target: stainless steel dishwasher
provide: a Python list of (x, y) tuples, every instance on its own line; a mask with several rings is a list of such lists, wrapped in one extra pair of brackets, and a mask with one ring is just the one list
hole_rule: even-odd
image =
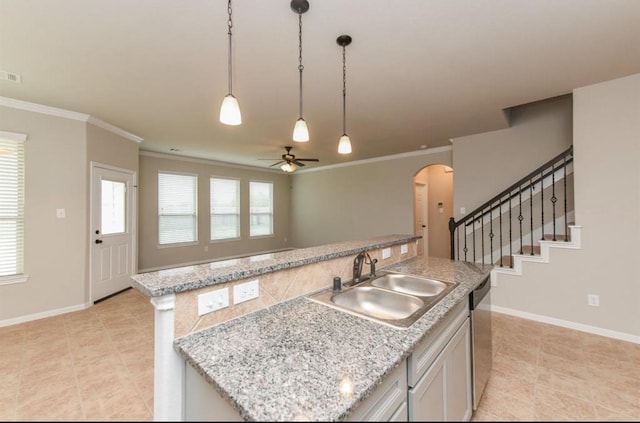
[(470, 293), (470, 311), (472, 358), (472, 385), (473, 410), (477, 409), (479, 403), (489, 377), (492, 365), (492, 345), (491, 306), (490, 293), (491, 285), (489, 275), (476, 289)]

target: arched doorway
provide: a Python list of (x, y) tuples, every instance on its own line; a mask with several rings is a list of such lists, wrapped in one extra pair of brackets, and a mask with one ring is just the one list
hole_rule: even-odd
[(439, 164), (432, 164), (421, 169), (414, 175), (414, 233), (423, 237), (422, 243), (418, 243), (418, 255), (430, 256), (444, 258), (450, 258), (450, 244), (448, 224), (449, 218), (453, 216), (453, 169), (447, 165)]

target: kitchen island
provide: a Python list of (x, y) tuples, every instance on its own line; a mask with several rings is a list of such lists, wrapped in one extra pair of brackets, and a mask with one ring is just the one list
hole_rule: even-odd
[(417, 244), (421, 237), (413, 235), (388, 235), (369, 239), (343, 242), (319, 246), (228, 259), (143, 273), (132, 276), (132, 286), (148, 296), (155, 309), (154, 316), (154, 420), (182, 420), (184, 416), (184, 399), (185, 363), (174, 347), (174, 340), (206, 329), (263, 310), (277, 309), (281, 304), (330, 286), (335, 275), (347, 280), (352, 276), (353, 260), (359, 253), (366, 252), (383, 268), (416, 256)]
[[(186, 388), (187, 398), (192, 392), (199, 399), (187, 399), (186, 419), (228, 420), (234, 416), (241, 420), (274, 421), (311, 420), (320, 421), (348, 420), (361, 411), (363, 403), (384, 384), (389, 375), (403, 372), (406, 378), (407, 360), (417, 348), (442, 328), (441, 322), (452, 319), (452, 314), (462, 311), (468, 315), (468, 294), (489, 276), (492, 266), (425, 257), (412, 257), (380, 269), (417, 275), (458, 284), (454, 289), (407, 329), (394, 328), (328, 307), (301, 296), (227, 322), (176, 339), (174, 343), (176, 349), (193, 372)], [(203, 394), (202, 386), (194, 375), (210, 387), (208, 394)], [(205, 403), (217, 404), (209, 409)], [(224, 401), (217, 402), (216, 396)]]

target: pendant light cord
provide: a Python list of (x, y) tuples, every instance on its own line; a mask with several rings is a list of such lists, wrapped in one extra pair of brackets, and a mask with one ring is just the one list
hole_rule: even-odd
[(302, 75), (304, 67), (302, 64), (302, 13), (300, 10), (298, 14), (299, 18), (299, 67), (298, 65), (299, 73), (299, 79), (300, 101), (299, 107), (300, 113), (300, 119), (302, 119), (303, 113), (303, 85), (302, 80), (303, 76)]
[(346, 58), (345, 47), (343, 44), (342, 48), (343, 60), (343, 134), (347, 135), (346, 134)]
[(232, 25), (233, 27), (232, 20), (232, 11), (231, 0), (228, 0), (228, 35), (229, 39), (228, 42), (229, 46), (228, 63), (228, 76), (229, 94), (232, 94)]

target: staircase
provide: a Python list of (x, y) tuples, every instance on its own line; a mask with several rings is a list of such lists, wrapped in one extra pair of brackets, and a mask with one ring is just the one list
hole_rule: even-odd
[(451, 255), (451, 259), (456, 260), (495, 265), (495, 273), (522, 274), (522, 262), (527, 261), (549, 263), (549, 251), (553, 248), (580, 248), (580, 227), (573, 223), (573, 150), (570, 148), (528, 174), (458, 221), (451, 217), (449, 222)]

